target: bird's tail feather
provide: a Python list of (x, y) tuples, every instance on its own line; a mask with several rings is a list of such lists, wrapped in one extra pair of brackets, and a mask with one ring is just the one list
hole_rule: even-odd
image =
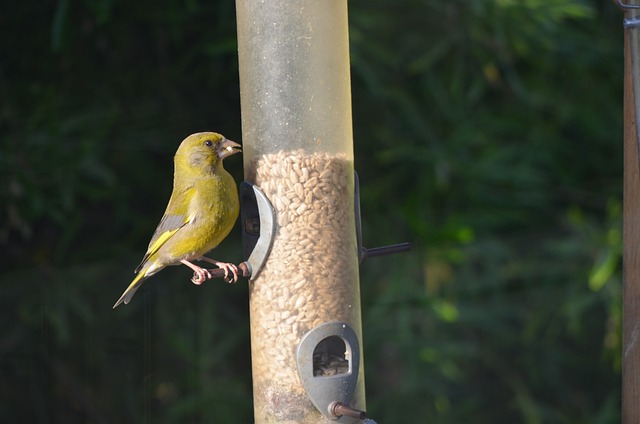
[(128, 304), (131, 299), (140, 286), (150, 275), (147, 274), (146, 269), (142, 269), (137, 275), (124, 292), (117, 302), (113, 306), (114, 309), (122, 303)]

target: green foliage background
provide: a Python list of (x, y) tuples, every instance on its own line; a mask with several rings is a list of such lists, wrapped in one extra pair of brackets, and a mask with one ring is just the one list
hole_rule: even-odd
[[(361, 266), (368, 414), (380, 423), (619, 423), (620, 388), (622, 136), (622, 15), (609, 0), (351, 0), (349, 4), (356, 167), (360, 174), (365, 245), (373, 246), (411, 240), (413, 252), (393, 258), (370, 259)], [(185, 282), (190, 275), (185, 269), (169, 268), (144, 287), (130, 305), (111, 311), (111, 306), (126, 287), (163, 210), (171, 188), (173, 154), (179, 141), (190, 132), (215, 129), (234, 139), (241, 139), (234, 3), (230, 1), (25, 0), (0, 5), (0, 261), (0, 420), (41, 423), (186, 422), (252, 422), (247, 285), (212, 284), (199, 288)], [(225, 260), (241, 259), (238, 228), (220, 249)], [(241, 160), (231, 161), (226, 166), (241, 180)]]

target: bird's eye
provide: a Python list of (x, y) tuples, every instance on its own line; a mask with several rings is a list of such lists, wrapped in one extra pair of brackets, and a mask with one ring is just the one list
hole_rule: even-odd
[(210, 140), (206, 140), (204, 143), (204, 145), (208, 146), (206, 147), (211, 147), (213, 144), (214, 143)]

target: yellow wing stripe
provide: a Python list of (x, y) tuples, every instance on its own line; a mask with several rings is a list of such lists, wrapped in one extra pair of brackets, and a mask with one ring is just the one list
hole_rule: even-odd
[(173, 230), (162, 233), (149, 248), (142, 260), (140, 264), (135, 271), (136, 273), (140, 271), (144, 265), (152, 255), (156, 253), (165, 242), (179, 230), (182, 226)]
[(176, 229), (162, 233), (154, 243), (150, 246), (149, 247), (147, 254), (145, 256), (147, 257), (152, 255), (158, 251), (162, 245), (182, 227), (181, 227), (176, 228)]
[(139, 272), (152, 255), (154, 255), (165, 243), (168, 240), (179, 230), (186, 225), (192, 221), (193, 217), (190, 216), (183, 224), (176, 228), (172, 230), (166, 231), (158, 236), (158, 237), (149, 247), (140, 264), (136, 269), (135, 272)]

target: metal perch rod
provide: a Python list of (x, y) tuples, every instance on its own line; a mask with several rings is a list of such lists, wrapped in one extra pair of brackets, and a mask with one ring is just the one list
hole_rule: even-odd
[[(387, 246), (372, 248), (362, 248), (362, 259), (405, 252), (411, 250), (411, 244), (406, 242)], [(247, 278), (251, 277), (251, 273), (248, 265), (246, 262), (242, 262), (237, 266), (239, 271), (239, 276)], [(225, 270), (220, 268), (208, 269), (211, 274), (212, 278), (225, 278)]]

